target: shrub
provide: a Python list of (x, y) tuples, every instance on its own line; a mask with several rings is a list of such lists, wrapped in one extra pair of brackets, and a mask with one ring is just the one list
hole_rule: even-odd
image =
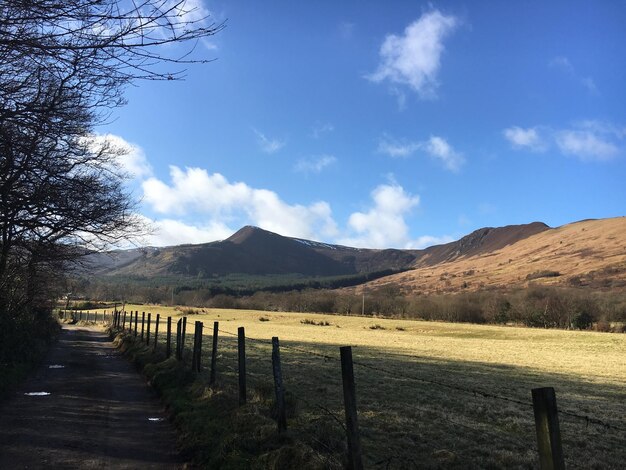
[(576, 314), (572, 320), (571, 324), (573, 328), (583, 330), (589, 329), (592, 326), (593, 320), (592, 316), (586, 312), (581, 312)]
[(530, 280), (548, 277), (557, 277), (561, 275), (560, 272), (556, 271), (548, 270), (539, 270), (541, 271), (536, 271), (532, 273), (530, 273), (526, 276), (526, 280)]
[(595, 331), (602, 332), (610, 332), (611, 328), (610, 324), (606, 321), (602, 320), (599, 320), (594, 326)]
[(309, 325), (322, 326), (331, 326), (331, 323), (327, 321), (321, 321), (317, 322), (313, 320), (307, 319), (303, 319), (305, 320), (301, 320), (301, 324)]

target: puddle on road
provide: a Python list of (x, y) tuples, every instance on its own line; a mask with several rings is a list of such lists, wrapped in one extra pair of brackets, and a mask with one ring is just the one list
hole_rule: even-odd
[(66, 367), (63, 365), (55, 364), (47, 366), (50, 369), (61, 369)]
[(51, 394), (48, 392), (40, 391), (42, 392), (28, 392), (24, 393), (24, 395), (29, 396), (47, 396)]
[(160, 422), (164, 420), (164, 418), (158, 417), (152, 417), (148, 418), (149, 421), (154, 422)]

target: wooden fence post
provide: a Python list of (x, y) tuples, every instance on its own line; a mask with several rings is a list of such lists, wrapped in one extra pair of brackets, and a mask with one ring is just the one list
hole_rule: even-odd
[(171, 355), (171, 330), (172, 318), (171, 316), (167, 318), (166, 337), (166, 356), (168, 359)]
[(177, 323), (177, 327), (176, 338), (177, 339), (176, 346), (176, 359), (180, 361), (182, 356), (181, 346), (182, 326), (182, 319), (179, 319)]
[(283, 386), (282, 377), (279, 344), (279, 337), (272, 337), (272, 363), (276, 400), (278, 416), (277, 415), (278, 433), (285, 431), (287, 428), (284, 390)]
[(239, 405), (243, 405), (247, 403), (246, 382), (246, 364), (245, 341), (245, 331), (244, 327), (238, 327), (238, 364), (239, 386)]
[(217, 348), (218, 342), (219, 322), (215, 321), (214, 323), (212, 343), (211, 369), (210, 374), (210, 378), (209, 385), (214, 385), (216, 380), (216, 370)]
[(196, 349), (198, 346), (198, 322), (196, 321), (194, 325), (193, 336), (193, 347), (191, 351), (191, 369), (194, 373), (196, 370), (196, 359), (197, 361), (196, 353)]
[(198, 322), (196, 321), (194, 325), (194, 335), (193, 340), (192, 355), (192, 359), (191, 370), (195, 372), (196, 371), (197, 351), (197, 340), (198, 326)]
[(182, 320), (182, 328), (181, 345), (182, 343), (181, 352), (181, 359), (184, 349), (184, 348), (186, 337), (186, 331), (187, 321), (187, 317), (183, 317)]
[(564, 460), (562, 449), (559, 423), (555, 392), (554, 388), (550, 387), (532, 389), (532, 396), (540, 463), (541, 470), (560, 470), (565, 469)]
[(200, 365), (202, 337), (202, 331), (203, 327), (202, 322), (196, 320), (195, 324), (194, 337), (194, 343), (192, 361), (192, 370), (195, 372), (200, 372)]
[(154, 351), (156, 351), (157, 345), (158, 334), (160, 319), (160, 314), (158, 313), (156, 314), (155, 327), (153, 345), (154, 347)]
[(138, 331), (138, 311), (135, 311), (135, 315), (134, 332), (134, 336), (137, 337)]
[(356, 393), (353, 370), (352, 352), (350, 346), (340, 347), (341, 364), (343, 388), (346, 423), (346, 429), (348, 445), (348, 456), (349, 468), (352, 470), (362, 470), (363, 466), (361, 454), (361, 449), (357, 418)]
[(201, 366), (202, 362), (201, 358), (202, 350), (202, 340), (204, 328), (203, 330), (203, 322), (199, 321), (198, 322), (198, 342), (197, 351), (198, 349), (197, 356), (197, 372), (201, 372)]
[(151, 321), (151, 313), (148, 313), (147, 320), (146, 340), (146, 345), (149, 345), (150, 343), (150, 339)]
[(145, 339), (144, 338), (145, 320), (145, 312), (142, 312), (141, 332), (141, 340)]

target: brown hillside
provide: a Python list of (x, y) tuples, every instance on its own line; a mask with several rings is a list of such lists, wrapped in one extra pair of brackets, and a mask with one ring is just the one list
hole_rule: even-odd
[(488, 254), (536, 234), (549, 229), (547, 225), (541, 222), (532, 222), (534, 223), (519, 225), (511, 225), (497, 228), (489, 227), (479, 229), (464, 237), (459, 240), (442, 245), (433, 246), (426, 249), (421, 257), (414, 263), (414, 267), (432, 266), (457, 259), (461, 257), (477, 256), (481, 255)]
[[(510, 244), (505, 243), (509, 235), (514, 239), (515, 229), (511, 228), (504, 237), (494, 238), (487, 233), (482, 237), (484, 250), (468, 249), (465, 254), (454, 255), (451, 251), (435, 247), (437, 254), (447, 260), (435, 265), (435, 256), (420, 258), (413, 270), (379, 279), (365, 285), (366, 290), (389, 284), (396, 284), (406, 292), (433, 293), (455, 292), (527, 286), (531, 283), (600, 288), (626, 288), (626, 217), (581, 221), (552, 229), (542, 228), (540, 224), (531, 224), (539, 232)], [(486, 246), (500, 246), (490, 251)]]

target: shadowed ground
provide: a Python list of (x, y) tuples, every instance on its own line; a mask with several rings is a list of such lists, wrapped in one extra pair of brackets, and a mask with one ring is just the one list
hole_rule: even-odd
[[(175, 435), (172, 426), (166, 421), (160, 404), (140, 375), (121, 357), (105, 333), (96, 329), (65, 325), (59, 340), (38, 372), (21, 387), (13, 396), (0, 406), (0, 468), (176, 468), (182, 465), (175, 449)], [(26, 396), (31, 392), (48, 392), (46, 396)], [(59, 364), (62, 368), (49, 368)]]

